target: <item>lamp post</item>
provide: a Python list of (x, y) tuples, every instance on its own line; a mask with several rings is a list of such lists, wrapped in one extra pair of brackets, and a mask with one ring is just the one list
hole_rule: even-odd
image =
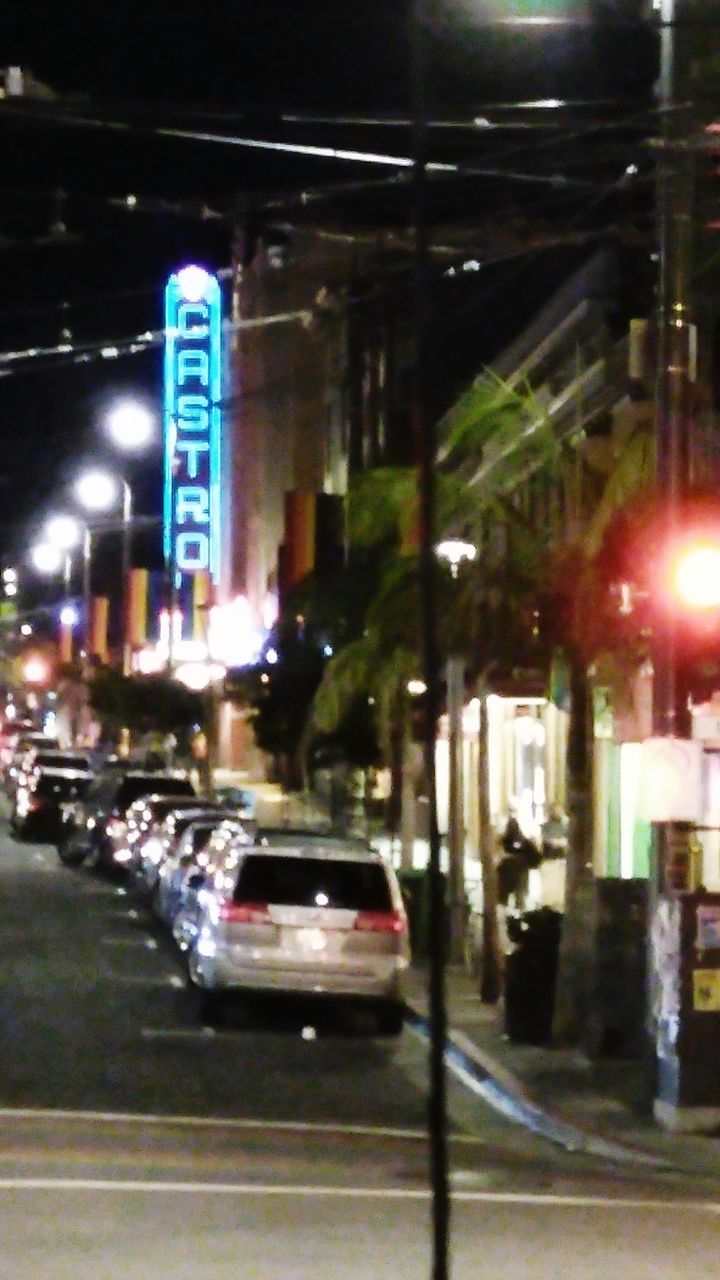
[[(465, 675), (465, 662), (460, 656), (450, 655), (446, 663), (447, 711), (448, 719), (448, 861), (450, 908), (450, 956), (458, 964), (464, 959), (466, 923), (465, 862), (465, 841), (463, 791), (463, 714)], [(460, 566), (475, 559), (478, 550), (473, 543), (450, 537), (436, 545), (436, 555), (449, 565), (453, 579), (457, 579)]]
[(46, 574), (62, 573), (64, 594), (64, 609), (60, 617), (60, 656), (63, 661), (71, 662), (73, 655), (73, 628), (67, 621), (69, 615), (64, 611), (68, 609), (71, 585), (72, 565), (72, 551), (80, 542), (83, 529), (81, 522), (69, 515), (60, 514), (49, 518), (44, 528), (44, 541), (38, 544), (32, 549), (31, 556), (35, 568), (40, 572)]
[[(75, 490), (78, 500), (86, 510), (100, 514), (108, 511), (115, 505), (119, 494), (121, 495), (122, 563), (121, 571), (123, 624), (122, 629), (122, 672), (129, 675), (131, 660), (128, 632), (129, 593), (129, 576), (131, 551), (132, 493), (129, 485), (125, 479), (99, 469), (94, 469), (82, 474), (76, 482)], [(83, 546), (83, 598), (84, 602), (87, 648), (89, 654), (90, 633), (92, 532), (90, 526), (86, 524)]]
[[(155, 431), (155, 419), (151, 411), (140, 401), (129, 399), (118, 402), (107, 415), (106, 424), (107, 432), (117, 447), (126, 452), (134, 452), (146, 448), (152, 439)], [(120, 482), (122, 486), (122, 573), (123, 595), (122, 662), (123, 675), (130, 675), (132, 659), (130, 639), (130, 587), (132, 520), (132, 491), (124, 477)]]

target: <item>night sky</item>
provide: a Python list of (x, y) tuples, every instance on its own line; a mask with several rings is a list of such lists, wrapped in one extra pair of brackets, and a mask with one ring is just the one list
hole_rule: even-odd
[[(290, 223), (298, 213), (291, 196), (299, 190), (380, 176), (377, 168), (157, 135), (160, 127), (409, 154), (411, 129), (342, 123), (337, 116), (406, 118), (412, 107), (409, 4), (401, 0), (212, 0), (202, 5), (181, 0), (68, 0), (60, 6), (33, 0), (6, 0), (0, 11), (0, 60), (27, 70), (53, 94), (0, 102), (0, 249), (4, 285), (0, 308), (0, 352), (120, 339), (161, 325), (163, 281), (170, 270), (191, 259), (217, 270), (230, 262), (234, 219), (261, 218), (272, 197), (288, 195), (289, 205), (276, 213)], [(550, 186), (528, 187), (490, 178), (466, 180), (439, 195), (438, 216), (477, 220), (491, 244), (495, 227), (532, 225), (577, 227), (595, 202), (603, 218), (603, 185), (621, 166), (635, 135), (620, 130), (612, 144), (589, 131), (584, 150), (576, 140), (599, 113), (639, 121), (637, 138), (646, 133), (656, 46), (648, 30), (633, 20), (641, 6), (628, 0), (592, 6), (592, 23), (548, 29), (504, 27), (493, 22), (499, 10), (472, 0), (432, 0), (432, 22), (424, 43), (428, 66), (425, 101), (430, 117), (470, 119), (497, 103), (507, 104), (545, 96), (596, 100), (567, 122), (568, 163), (591, 184), (576, 207)], [(37, 522), (62, 501), (80, 460), (108, 456), (99, 427), (104, 409), (120, 393), (138, 394), (160, 404), (160, 352), (155, 350), (111, 361), (33, 358), (0, 364), (0, 561), (21, 558)], [(476, 365), (501, 337), (505, 340), (584, 247), (567, 251), (560, 241), (554, 258), (531, 253), (491, 271), (447, 306), (447, 351), (461, 351), (468, 331)], [(489, 139), (477, 155), (464, 135), (445, 128), (432, 133), (432, 154), (509, 168), (528, 167), (528, 141), (520, 135)], [(411, 213), (407, 189), (387, 203), (372, 195), (317, 203), (313, 216), (338, 223), (384, 215), (407, 228)], [(140, 511), (158, 512), (160, 490), (160, 447), (131, 473)], [(546, 180), (565, 162), (556, 140), (549, 141)], [(517, 0), (514, 12), (538, 12), (538, 0)], [(573, 2), (569, 16), (582, 19), (589, 9)], [(134, 212), (121, 205), (129, 192), (139, 197)], [(462, 380), (460, 364), (449, 376)]]

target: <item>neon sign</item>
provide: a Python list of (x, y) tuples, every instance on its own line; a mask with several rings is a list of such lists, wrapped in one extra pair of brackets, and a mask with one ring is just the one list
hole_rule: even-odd
[(183, 576), (208, 571), (214, 581), (218, 581), (220, 565), (222, 323), (220, 286), (216, 277), (198, 266), (188, 266), (170, 276), (165, 290), (165, 341), (164, 376), (165, 424), (164, 441), (164, 552), (166, 563), (181, 585)]

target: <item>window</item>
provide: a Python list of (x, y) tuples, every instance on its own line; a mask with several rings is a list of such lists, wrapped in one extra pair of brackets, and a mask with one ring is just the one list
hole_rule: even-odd
[(234, 895), (235, 902), (256, 902), (311, 907), (319, 905), (365, 911), (390, 911), (392, 906), (388, 882), (383, 866), (376, 863), (294, 856), (250, 854), (243, 860)]

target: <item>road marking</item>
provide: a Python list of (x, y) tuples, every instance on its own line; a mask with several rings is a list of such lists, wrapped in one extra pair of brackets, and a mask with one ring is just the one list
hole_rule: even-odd
[(131, 920), (136, 921), (140, 919), (140, 913), (134, 908), (120, 908), (116, 909), (110, 910), (105, 914), (112, 918), (123, 920)]
[(152, 938), (133, 937), (125, 938), (121, 938), (105, 937), (100, 940), (102, 945), (121, 947), (130, 947), (134, 948), (141, 947), (145, 949), (154, 950), (158, 950), (158, 944), (156, 940)]
[(123, 985), (138, 986), (163, 987), (176, 989), (184, 988), (185, 982), (181, 977), (175, 974), (167, 974), (154, 977), (148, 976), (118, 974), (106, 969), (103, 973), (103, 977), (110, 981)]
[[(431, 1188), (357, 1187), (341, 1187), (333, 1185), (234, 1183), (133, 1180), (12, 1177), (0, 1179), (0, 1191), (51, 1191), (199, 1195), (324, 1198), (417, 1200), (428, 1201), (432, 1195)], [(455, 1202), (498, 1204), (551, 1208), (599, 1209), (686, 1213), (720, 1214), (720, 1203), (711, 1201), (655, 1200), (650, 1198), (520, 1192), (477, 1191), (453, 1191), (452, 1198)]]
[[(173, 1038), (214, 1040), (220, 1034), (214, 1028), (207, 1026), (200, 1026), (191, 1028), (141, 1028), (141, 1036), (145, 1039), (162, 1039)], [(185, 985), (181, 979), (181, 985)]]
[[(61, 1120), (95, 1124), (112, 1124), (132, 1126), (181, 1126), (200, 1129), (223, 1128), (237, 1131), (266, 1129), (292, 1133), (336, 1133), (349, 1136), (383, 1137), (427, 1141), (427, 1131), (423, 1129), (410, 1129), (314, 1122), (281, 1121), (265, 1119), (192, 1116), (174, 1114), (162, 1115), (158, 1114), (122, 1113), (30, 1108), (0, 1108), (0, 1122), (7, 1120), (48, 1120), (55, 1123)], [(485, 1140), (474, 1135), (450, 1134), (450, 1140), (466, 1145), (486, 1145)]]

